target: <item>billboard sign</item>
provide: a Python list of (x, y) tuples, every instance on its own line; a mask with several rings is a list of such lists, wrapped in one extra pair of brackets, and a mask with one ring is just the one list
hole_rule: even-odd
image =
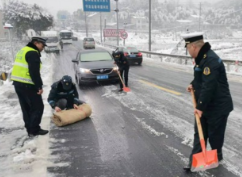
[[(117, 29), (105, 29), (103, 30), (104, 34), (104, 37), (117, 37)], [(119, 29), (119, 33), (118, 36), (121, 36), (121, 33), (124, 33), (126, 31), (123, 29)]]

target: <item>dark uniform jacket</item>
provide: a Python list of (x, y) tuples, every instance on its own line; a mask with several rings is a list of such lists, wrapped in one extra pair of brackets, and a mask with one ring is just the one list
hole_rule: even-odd
[(27, 46), (32, 48), (38, 51), (39, 52), (33, 51), (31, 51), (27, 52), (25, 57), (28, 64), (29, 73), (31, 78), (34, 83), (34, 85), (28, 84), (27, 83), (23, 83), (15, 81), (14, 80), (13, 85), (20, 86), (26, 85), (27, 86), (30, 88), (34, 89), (38, 91), (38, 90), (42, 89), (43, 82), (42, 81), (40, 73), (40, 68), (41, 58), (40, 60), (41, 55), (38, 48), (32, 43), (31, 42), (27, 44)]
[(197, 102), (197, 109), (203, 111), (203, 115), (220, 115), (230, 113), (233, 109), (233, 105), (228, 83), (226, 73), (225, 67), (222, 61), (219, 57), (211, 48), (210, 43), (206, 43), (201, 49), (196, 59), (195, 58), (196, 65), (194, 68), (194, 79), (191, 83), (194, 89)]
[(72, 83), (72, 88), (69, 90), (68, 91), (64, 90), (60, 81), (59, 81), (52, 84), (51, 89), (51, 90), (48, 97), (48, 101), (52, 108), (54, 109), (56, 105), (56, 102), (61, 99), (66, 99), (67, 101), (67, 107), (68, 109), (73, 108), (73, 104), (78, 104), (79, 102), (79, 96), (76, 87), (74, 83)]
[(114, 59), (119, 68), (119, 70), (123, 70), (127, 68), (129, 68), (129, 63), (126, 57), (125, 57), (123, 52), (117, 52), (113, 54)]

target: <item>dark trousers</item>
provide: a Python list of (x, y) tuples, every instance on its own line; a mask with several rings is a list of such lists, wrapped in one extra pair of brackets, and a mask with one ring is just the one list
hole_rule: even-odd
[(63, 98), (64, 99), (61, 99), (56, 102), (56, 106), (60, 108), (61, 110), (68, 109), (72, 109), (74, 106), (74, 104), (80, 105), (84, 103), (83, 101), (79, 100), (76, 99), (70, 102), (70, 100), (68, 103), (68, 100)]
[[(229, 112), (228, 114), (217, 116), (211, 116), (213, 117), (206, 116), (202, 116), (202, 118), (200, 119), (203, 131), (205, 143), (206, 143), (207, 146), (207, 140), (209, 140), (210, 145), (212, 149), (217, 149), (218, 156), (218, 160), (223, 160), (222, 149), (224, 141), (224, 137), (227, 123), (227, 118), (228, 120)], [(189, 163), (190, 166), (192, 163), (192, 158), (193, 154), (199, 153), (202, 151), (196, 122), (195, 123), (195, 127), (194, 140), (192, 152), (190, 156)]]
[[(123, 74), (124, 76), (124, 80), (125, 86), (128, 86), (128, 79), (129, 67), (125, 68), (124, 68), (120, 70), (120, 74), (123, 80)], [(123, 85), (120, 79), (120, 88), (123, 88)]]
[(14, 86), (19, 99), (19, 101), (22, 111), (23, 115), (23, 119), (25, 123), (25, 127), (28, 133), (33, 134), (37, 133), (40, 129), (40, 125), (44, 109), (44, 105), (43, 103), (42, 96), (37, 94), (37, 91), (31, 88), (29, 88), (27, 84), (23, 84), (22, 86)]

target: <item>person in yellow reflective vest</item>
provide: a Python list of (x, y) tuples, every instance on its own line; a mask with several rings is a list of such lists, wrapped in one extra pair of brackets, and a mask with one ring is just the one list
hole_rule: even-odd
[(41, 65), (41, 56), (40, 52), (43, 50), (46, 45), (46, 39), (39, 37), (33, 37), (31, 41), (16, 54), (16, 56), (11, 75), (11, 79), (13, 83), (16, 93), (18, 96), (23, 115), (23, 119), (25, 123), (25, 127), (29, 136), (32, 137), (38, 135), (45, 135), (49, 131), (41, 129), (40, 125), (44, 109), (44, 106), (42, 98), (43, 88), (42, 89), (43, 84), (40, 73)]

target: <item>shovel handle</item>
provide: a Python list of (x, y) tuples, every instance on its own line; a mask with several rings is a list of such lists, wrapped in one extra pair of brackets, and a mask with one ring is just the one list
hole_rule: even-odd
[[(200, 140), (204, 140), (203, 132), (201, 124), (200, 118), (198, 114), (195, 114), (197, 126)], [(191, 92), (193, 104), (194, 109), (195, 109), (197, 104), (196, 105), (196, 101), (194, 91), (195, 90), (191, 89)]]
[[(207, 163), (206, 147), (206, 143), (205, 142), (202, 128), (200, 118), (198, 114), (197, 113), (195, 114), (198, 131), (199, 137), (200, 138), (200, 142), (202, 150), (204, 157), (205, 162)], [(196, 105), (196, 101), (194, 91), (195, 90), (191, 89), (191, 93), (193, 102), (194, 109), (195, 109), (197, 104)]]

